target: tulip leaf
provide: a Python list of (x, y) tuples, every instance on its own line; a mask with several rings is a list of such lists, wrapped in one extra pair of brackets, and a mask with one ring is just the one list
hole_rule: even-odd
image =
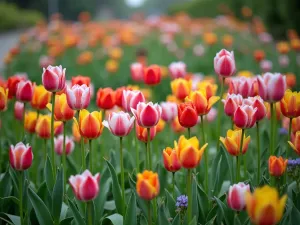
[(229, 219), (230, 211), (229, 213), (226, 206), (219, 198), (215, 197), (214, 198), (219, 208), (219, 211), (221, 215), (217, 216), (217, 220), (218, 218), (221, 222), (224, 219), (226, 225), (230, 225), (233, 223), (229, 223)]
[[(112, 179), (112, 190), (114, 199), (116, 203), (121, 203), (122, 201), (121, 189), (119, 184), (116, 172), (114, 168), (110, 162), (106, 160), (105, 160), (108, 166), (108, 168), (110, 172)], [(122, 212), (122, 205), (120, 204), (116, 204), (117, 212), (120, 213)]]
[(63, 168), (61, 168), (57, 173), (56, 181), (55, 185), (53, 189), (52, 198), (52, 215), (53, 217), (55, 222), (58, 223), (60, 218), (61, 211), (63, 199), (63, 188), (64, 190), (63, 183), (64, 176), (63, 172)]
[(172, 225), (180, 225), (180, 217), (178, 213), (173, 220), (172, 223)]
[(166, 215), (164, 204), (162, 204), (159, 206), (158, 219), (158, 225), (171, 225), (171, 224)]
[(70, 217), (66, 218), (62, 220), (61, 221), (59, 224), (60, 225), (71, 225), (72, 222), (74, 218), (73, 217)]
[(127, 208), (125, 219), (125, 224), (136, 225), (137, 225), (137, 221), (136, 206), (136, 198), (135, 193), (132, 193), (129, 201), (129, 204)]
[[(11, 224), (16, 225), (21, 225), (21, 221), (19, 216), (17, 216), (5, 213), (0, 213), (2, 214), (9, 218), (9, 219), (11, 222)], [(1, 217), (0, 220), (1, 222)]]
[(208, 212), (209, 206), (209, 202), (207, 194), (206, 194), (200, 185), (196, 186), (198, 187), (198, 201), (199, 211), (200, 221), (205, 221), (206, 216)]
[(30, 188), (29, 187), (28, 192), (29, 198), (33, 207), (38, 221), (40, 225), (51, 225), (53, 224), (53, 220), (48, 209), (45, 204), (37, 194)]
[(50, 193), (52, 193), (52, 192), (54, 185), (54, 177), (52, 169), (52, 165), (49, 157), (48, 155), (47, 158), (45, 165), (44, 172), (44, 176), (46, 181), (47, 187)]
[(165, 193), (167, 202), (167, 204), (166, 204), (169, 211), (171, 217), (174, 218), (176, 215), (176, 203), (173, 197), (168, 191), (169, 190), (165, 189)]
[(17, 197), (11, 196), (7, 196), (9, 197), (0, 198), (1, 206), (2, 207), (7, 204), (7, 205), (11, 205), (12, 202), (14, 202), (18, 207), (19, 203), (19, 199), (15, 198)]
[(197, 225), (197, 220), (195, 215), (192, 220), (189, 224), (190, 225)]
[(291, 225), (299, 225), (300, 218), (300, 214), (299, 210), (295, 207), (293, 207), (291, 213)]
[(1, 189), (0, 187), (0, 197), (6, 197), (10, 195), (11, 189), (11, 180), (9, 172), (9, 170), (7, 170), (1, 180), (0, 185)]
[(70, 157), (66, 157), (67, 165), (69, 167), (67, 167), (70, 174), (77, 174), (78, 172), (76, 165), (76, 164), (72, 158)]
[(19, 195), (19, 186), (18, 177), (15, 170), (13, 170), (10, 166), (9, 171), (9, 172), (13, 185), (13, 186), (18, 195)]
[(83, 218), (73, 202), (69, 199), (68, 198), (69, 205), (72, 212), (74, 216), (74, 219), (77, 225), (84, 225), (86, 224)]
[(219, 188), (217, 187), (219, 187), (221, 182), (220, 181), (220, 172), (222, 160), (222, 155), (219, 160), (216, 169), (217, 167), (215, 178), (214, 188), (213, 192), (215, 196), (216, 194), (217, 196)]
[(161, 190), (159, 194), (162, 195), (164, 195), (164, 191), (166, 187), (167, 183), (167, 177), (168, 171), (162, 166), (163, 165), (159, 163), (158, 165), (157, 163), (157, 166), (156, 170), (159, 176), (160, 187), (160, 191)]
[(192, 184), (192, 216), (196, 216), (196, 220), (198, 220), (199, 211), (198, 208), (197, 193), (197, 182), (194, 176), (193, 175)]
[(118, 214), (115, 214), (111, 215), (105, 218), (106, 219), (110, 220), (113, 225), (123, 225), (123, 219), (122, 215)]
[(234, 218), (234, 225), (242, 225), (240, 220), (238, 216), (236, 215)]

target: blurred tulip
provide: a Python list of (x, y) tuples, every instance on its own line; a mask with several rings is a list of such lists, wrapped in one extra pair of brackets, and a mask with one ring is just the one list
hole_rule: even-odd
[(178, 116), (176, 116), (171, 123), (172, 130), (176, 133), (180, 133), (184, 132), (186, 128), (180, 125), (182, 124), (179, 123)]
[(79, 85), (75, 84), (77, 85), (72, 86), (72, 88), (67, 87), (66, 93), (67, 101), (68, 104), (71, 109), (76, 110), (86, 109), (90, 103), (91, 96), (91, 92), (90, 87), (89, 88), (86, 84), (80, 85)]
[(239, 106), (241, 106), (243, 102), (243, 99), (241, 95), (239, 94), (228, 94), (225, 100), (223, 98), (222, 102), (224, 103), (224, 111), (227, 116), (233, 117), (235, 112)]
[(157, 104), (153, 104), (152, 102), (147, 103), (141, 102), (137, 104), (137, 109), (131, 109), (132, 112), (135, 117), (138, 124), (143, 127), (149, 128), (157, 125), (158, 122), (161, 117), (162, 110), (161, 106), (156, 103)]
[(245, 197), (246, 192), (250, 192), (250, 188), (249, 184), (246, 185), (245, 183), (241, 182), (237, 184), (235, 184), (229, 187), (229, 191), (227, 197), (227, 203), (230, 208), (237, 211), (241, 211), (245, 209), (246, 208), (246, 204)]
[[(148, 141), (148, 133), (147, 128), (145, 128), (141, 126), (140, 127), (136, 121), (136, 135), (138, 139), (139, 140), (145, 143), (149, 142)], [(156, 126), (154, 126), (150, 128), (150, 141), (152, 141), (156, 135)]]
[(142, 172), (144, 173), (138, 173), (137, 175), (136, 190), (139, 197), (145, 200), (151, 200), (157, 196), (158, 196), (160, 190), (160, 186), (158, 174), (151, 171), (146, 170)]
[(178, 158), (177, 152), (176, 150), (169, 147), (167, 147), (167, 148), (163, 150), (163, 161), (165, 169), (169, 171), (169, 172), (173, 172), (173, 173), (181, 169), (181, 165)]
[(123, 109), (127, 112), (131, 112), (131, 109), (137, 109), (137, 107), (138, 103), (143, 102), (145, 102), (145, 98), (142, 92), (140, 91), (135, 90), (133, 91), (127, 90), (123, 90), (122, 103)]
[(288, 42), (283, 41), (276, 44), (277, 51), (281, 54), (286, 54), (290, 51), (290, 47)]
[(185, 77), (186, 73), (186, 67), (185, 63), (181, 62), (172, 62), (169, 66), (169, 72), (171, 76), (172, 79), (183, 78)]
[(210, 98), (215, 95), (216, 95), (217, 90), (218, 86), (210, 81), (202, 80), (204, 81), (199, 82), (197, 85), (198, 90), (203, 92), (206, 93), (206, 97), (209, 98)]
[(211, 109), (207, 115), (206, 114), (205, 118), (209, 123), (214, 121), (216, 119), (217, 115), (217, 110), (215, 108), (211, 108)]
[(287, 165), (288, 161), (287, 158), (285, 161), (282, 157), (270, 156), (269, 159), (269, 172), (271, 176), (279, 177), (283, 175), (286, 170)]
[(262, 60), (260, 63), (260, 67), (261, 69), (264, 73), (269, 72), (272, 70), (273, 66), (273, 65), (272, 61), (268, 60), (264, 59), (266, 60)]
[(288, 142), (291, 147), (295, 152), (296, 153), (299, 155), (300, 155), (300, 131), (297, 131), (295, 134), (294, 140), (291, 141), (293, 142), (289, 141)]
[(30, 133), (35, 133), (35, 129), (37, 121), (37, 116), (38, 116), (37, 112), (33, 111), (30, 111), (25, 113), (25, 117), (24, 126), (26, 131)]
[(77, 85), (81, 85), (80, 86), (84, 84), (89, 87), (90, 87), (91, 83), (91, 81), (90, 77), (86, 76), (79, 75), (77, 76), (72, 77), (71, 83), (72, 81), (72, 87), (77, 84)]
[(91, 51), (84, 51), (80, 53), (77, 58), (76, 61), (78, 65), (86, 65), (92, 62), (93, 60), (93, 52)]
[(178, 105), (178, 118), (180, 125), (186, 128), (188, 128), (192, 127), (196, 125), (198, 121), (198, 115), (197, 110), (195, 106), (192, 102), (188, 102), (186, 103), (182, 103)]
[(31, 146), (29, 146), (29, 144), (26, 145), (21, 142), (20, 142), (16, 144), (16, 146), (11, 145), (10, 147), (9, 154), (9, 159), (11, 167), (16, 170), (21, 171), (28, 169), (32, 164), (33, 158), (33, 154)]
[(90, 201), (96, 198), (99, 192), (99, 190), (100, 174), (98, 173), (93, 176), (89, 170), (85, 170), (83, 173), (75, 176), (71, 176), (69, 179), (70, 186), (71, 186), (74, 193), (77, 199), (81, 201)]
[(20, 81), (17, 85), (16, 95), (16, 99), (19, 101), (24, 102), (30, 102), (32, 100), (33, 94), (33, 90), (34, 88), (31, 82), (32, 81)]
[(183, 100), (188, 96), (192, 88), (192, 81), (188, 81), (182, 78), (180, 78), (173, 80), (171, 83), (171, 87), (173, 95), (177, 97), (178, 99)]
[(240, 129), (236, 129), (238, 130), (229, 130), (227, 131), (227, 135), (225, 138), (221, 137), (220, 136), (220, 140), (223, 144), (228, 153), (234, 156), (238, 156), (241, 154), (245, 154), (247, 150), (251, 139), (249, 135), (247, 138), (245, 134), (243, 138), (243, 144), (242, 151), (240, 154), (241, 138), (242, 134), (242, 130)]
[[(40, 115), (36, 123), (35, 131), (38, 136), (39, 137), (45, 139), (50, 139), (51, 135), (51, 116), (49, 115)], [(63, 125), (64, 124), (60, 121), (54, 121), (54, 134), (57, 135), (61, 133), (62, 133)]]
[(54, 64), (55, 63), (55, 59), (50, 56), (45, 55), (41, 55), (39, 59), (39, 65), (41, 68), (45, 68), (49, 66), (50, 65)]
[(285, 76), (286, 74), (286, 78), (287, 88), (291, 88), (291, 89), (296, 86), (297, 81), (296, 77), (294, 73), (286, 73)]
[(231, 48), (233, 43), (233, 37), (231, 35), (227, 34), (226, 34), (222, 37), (222, 41), (225, 48)]
[[(276, 115), (275, 117), (278, 121), (281, 120), (282, 113), (281, 112), (280, 102), (276, 102), (275, 105), (275, 115)], [(266, 108), (267, 112), (267, 117), (270, 121), (271, 117), (270, 105), (269, 103), (265, 103)]]
[(252, 223), (256, 225), (275, 225), (281, 220), (285, 206), (286, 201), (288, 196), (284, 195), (280, 200), (279, 196), (278, 191), (274, 188), (268, 186), (264, 186), (255, 189), (254, 193), (246, 192), (246, 204), (247, 212), (250, 218)]
[(238, 94), (242, 95), (243, 98), (252, 97), (256, 95), (257, 95), (256, 90), (255, 91), (257, 83), (256, 79), (243, 77), (237, 77), (233, 79), (231, 79), (230, 87), (228, 92), (231, 94)]
[(39, 85), (34, 87), (32, 101), (31, 99), (31, 104), (32, 108), (36, 109), (37, 110), (41, 110), (45, 109), (47, 105), (50, 101), (51, 96), (51, 92), (49, 92), (45, 89), (43, 85)]
[(51, 92), (57, 92), (62, 91), (65, 87), (65, 67), (63, 70), (62, 66), (48, 66), (47, 69), (43, 68), (42, 80), (43, 86), (44, 84), (45, 89)]
[(133, 63), (130, 66), (131, 77), (133, 81), (139, 82), (144, 80), (144, 68), (142, 64), (137, 62)]
[(105, 67), (107, 71), (107, 72), (111, 73), (115, 73), (117, 72), (119, 68), (119, 64), (118, 61), (111, 59), (110, 59), (106, 62)]
[(177, 104), (172, 102), (162, 102), (160, 105), (162, 109), (162, 112), (161, 117), (164, 121), (168, 122), (172, 121), (175, 117), (177, 117), (178, 112), (177, 111)]
[(14, 107), (14, 116), (16, 120), (22, 121), (23, 119), (23, 114), (25, 109), (24, 108), (24, 103), (16, 101)]
[(11, 99), (16, 96), (17, 88), (19, 82), (21, 81), (25, 81), (27, 79), (27, 75), (25, 74), (19, 74), (17, 75), (16, 75), (8, 77), (7, 83), (8, 93), (8, 98)]
[(152, 65), (144, 69), (144, 80), (145, 84), (150, 85), (156, 85), (160, 83), (161, 79), (161, 68), (157, 65)]
[(163, 131), (165, 127), (165, 123), (167, 123), (162, 119), (160, 119), (156, 126), (156, 132), (159, 133)]
[(100, 88), (97, 93), (97, 97), (96, 102), (97, 106), (101, 109), (107, 110), (113, 108), (115, 105), (116, 100), (115, 97), (115, 92), (110, 88)]
[(248, 97), (248, 98), (243, 100), (243, 102), (244, 104), (252, 106), (253, 108), (257, 108), (256, 115), (256, 121), (259, 121), (265, 118), (267, 111), (266, 107), (264, 103), (264, 102), (260, 96), (257, 96), (253, 97)]
[(282, 114), (287, 117), (290, 118), (294, 118), (300, 116), (300, 92), (292, 92), (289, 88), (285, 93), (283, 97), (280, 102), (281, 110)]
[(262, 76), (258, 76), (259, 95), (261, 96), (264, 101), (271, 102), (271, 103), (279, 101), (283, 98), (286, 88), (286, 78), (282, 75), (278, 73), (273, 74), (271, 73), (265, 73), (263, 77)]
[(199, 150), (200, 145), (198, 140), (195, 136), (189, 139), (186, 139), (183, 135), (179, 137), (178, 145), (176, 141), (175, 142), (175, 147), (179, 161), (182, 167), (189, 169), (196, 168), (200, 162), (201, 159), (205, 149), (206, 148), (208, 144), (204, 144)]
[[(54, 147), (55, 152), (59, 155), (62, 155), (63, 153), (63, 137), (64, 139), (63, 135), (60, 135), (54, 139), (55, 145), (55, 149)], [(74, 149), (75, 146), (73, 141), (71, 137), (66, 136), (65, 145), (65, 151), (66, 155), (68, 155), (72, 153)]]
[(257, 108), (252, 107), (254, 106), (245, 105), (241, 105), (243, 106), (239, 106), (236, 110), (233, 117), (234, 124), (238, 127), (244, 129), (253, 127), (256, 122), (256, 118)]
[(286, 55), (280, 55), (278, 59), (279, 65), (283, 68), (285, 68), (289, 66), (289, 61), (290, 63), (289, 57)]
[(253, 56), (254, 54), (254, 58), (256, 62), (260, 62), (265, 59), (265, 52), (262, 50), (255, 50)]
[(6, 88), (0, 87), (0, 112), (3, 111), (5, 111), (7, 108), (8, 92), (8, 89)]
[(206, 91), (192, 91), (187, 98), (187, 102), (188, 101), (192, 102), (195, 107), (198, 114), (199, 115), (204, 115), (208, 114), (211, 108), (220, 98), (221, 97), (215, 96), (211, 96), (207, 95)]
[(233, 75), (236, 71), (235, 60), (233, 51), (230, 52), (224, 49), (221, 50), (221, 51), (217, 53), (214, 59), (214, 68), (217, 75), (224, 77), (228, 77)]
[(127, 90), (127, 88), (123, 86), (118, 88), (115, 90), (115, 98), (116, 102), (115, 103), (118, 107), (122, 108), (123, 106), (122, 107), (123, 94), (123, 90)]
[(90, 112), (85, 109), (84, 109), (80, 111), (80, 112), (78, 124), (80, 133), (82, 137), (89, 139), (94, 139), (99, 137), (102, 133), (104, 127), (102, 123), (102, 113), (100, 112), (94, 111), (90, 113)]
[[(66, 94), (60, 94), (62, 95), (57, 95), (56, 97), (54, 109), (54, 116), (55, 120), (62, 121), (67, 121), (73, 119), (74, 115), (75, 115), (75, 111), (68, 106)], [(51, 111), (51, 105), (50, 102), (47, 106)]]

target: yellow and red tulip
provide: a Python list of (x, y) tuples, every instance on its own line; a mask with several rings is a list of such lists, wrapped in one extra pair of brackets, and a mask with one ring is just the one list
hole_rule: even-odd
[(47, 105), (50, 101), (51, 96), (51, 92), (49, 92), (45, 89), (43, 85), (39, 85), (34, 87), (33, 96), (31, 102), (31, 106), (35, 109), (40, 110), (45, 109)]
[(281, 111), (283, 115), (290, 118), (294, 118), (300, 116), (300, 92), (292, 92), (289, 88), (285, 93), (281, 101), (280, 100)]
[(163, 161), (165, 169), (171, 172), (175, 172), (181, 169), (181, 165), (179, 161), (178, 156), (176, 149), (173, 149), (169, 147), (167, 147), (167, 148), (163, 150)]
[(189, 94), (192, 88), (192, 80), (188, 81), (182, 78), (180, 78), (173, 80), (171, 83), (172, 94), (178, 99), (180, 100), (184, 100)]
[(187, 97), (187, 101), (191, 101), (194, 105), (199, 116), (200, 115), (204, 115), (208, 114), (211, 108), (220, 98), (221, 97), (215, 96), (211, 96), (205, 91), (194, 91), (190, 93), (191, 94)]
[(294, 134), (296, 135), (294, 137), (292, 141), (293, 142), (289, 141), (288, 142), (291, 147), (295, 152), (296, 153), (299, 155), (300, 155), (300, 131), (298, 131)]
[(288, 161), (287, 158), (285, 161), (282, 157), (270, 156), (269, 159), (269, 172), (271, 176), (275, 176), (278, 177), (283, 175), (286, 170), (287, 165)]
[(7, 108), (8, 92), (8, 89), (3, 87), (0, 87), (0, 111), (5, 111)]
[(160, 189), (160, 186), (158, 174), (151, 171), (146, 170), (142, 172), (144, 173), (138, 173), (137, 176), (136, 189), (138, 196), (145, 200), (151, 200), (156, 197), (159, 193)]
[(240, 129), (236, 129), (238, 130), (229, 130), (227, 131), (227, 135), (225, 138), (221, 137), (220, 136), (220, 140), (223, 144), (228, 153), (234, 156), (237, 156), (241, 154), (245, 154), (247, 150), (251, 139), (249, 135), (247, 138), (245, 134), (244, 137), (242, 151), (240, 154), (240, 148), (241, 142), (242, 130)]

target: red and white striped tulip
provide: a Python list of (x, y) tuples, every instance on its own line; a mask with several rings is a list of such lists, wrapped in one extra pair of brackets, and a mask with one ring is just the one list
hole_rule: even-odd
[[(57, 154), (59, 155), (63, 155), (63, 135), (60, 135), (54, 139), (55, 145), (55, 149), (54, 149)], [(68, 155), (72, 153), (74, 149), (75, 146), (74, 143), (73, 139), (67, 136), (66, 135), (65, 146), (65, 151), (66, 155)]]
[(227, 116), (233, 117), (236, 110), (241, 104), (242, 106), (243, 101), (243, 97), (239, 94), (228, 94), (225, 100), (223, 98), (222, 102), (224, 103), (224, 111)]
[(145, 102), (145, 98), (142, 92), (141, 91), (133, 90), (135, 91), (127, 90), (123, 90), (122, 102), (122, 106), (125, 111), (130, 113), (132, 108), (135, 109), (137, 108), (138, 103), (143, 102)]
[(46, 70), (44, 67), (43, 69), (42, 80), (43, 86), (44, 84), (45, 89), (51, 92), (57, 92), (62, 91), (65, 87), (65, 80), (66, 82), (65, 73), (65, 67), (63, 70), (62, 66), (53, 66), (49, 65)]
[(149, 128), (157, 125), (161, 117), (162, 110), (161, 106), (156, 103), (157, 104), (153, 104), (152, 102), (147, 103), (141, 102), (137, 104), (137, 109), (131, 109), (133, 114), (135, 117), (138, 124), (143, 127)]
[(9, 154), (9, 159), (11, 167), (16, 170), (21, 171), (28, 169), (32, 164), (33, 159), (33, 155), (31, 146), (29, 146), (29, 144), (26, 145), (21, 142), (20, 142), (16, 144), (16, 146), (11, 145), (10, 147)]
[(77, 85), (72, 86), (72, 88), (67, 87), (66, 94), (67, 98), (67, 102), (70, 108), (74, 110), (77, 110), (86, 109), (90, 103), (91, 97), (91, 93), (90, 86), (89, 88), (86, 84), (80, 85), (75, 84)]
[(256, 83), (256, 79), (243, 77), (237, 77), (233, 79), (231, 79), (231, 80), (229, 92), (231, 94), (238, 94), (242, 95), (243, 98), (252, 97), (256, 95), (255, 85)]
[(260, 121), (260, 120), (264, 119), (267, 113), (267, 110), (263, 100), (260, 96), (257, 96), (253, 97), (248, 97), (248, 98), (243, 100), (243, 103), (247, 105), (251, 105), (252, 107), (257, 108), (256, 117), (256, 121)]
[(218, 52), (214, 58), (214, 69), (215, 71), (219, 76), (226, 77), (232, 76), (236, 71), (236, 68), (234, 55), (233, 51), (230, 52), (224, 49), (223, 49), (219, 52)]
[(160, 105), (162, 109), (162, 112), (161, 117), (164, 121), (168, 122), (173, 120), (176, 116), (177, 118), (178, 113), (177, 104), (173, 102), (162, 102)]
[(186, 73), (186, 64), (180, 61), (178, 62), (172, 62), (169, 66), (169, 72), (172, 79), (183, 78), (185, 77)]
[(247, 105), (243, 104), (243, 105), (238, 107), (235, 112), (233, 118), (234, 124), (238, 127), (244, 129), (253, 127), (256, 122), (256, 118), (257, 108), (255, 108), (252, 106)]
[(246, 206), (245, 195), (246, 192), (250, 191), (250, 187), (248, 183), (247, 185), (242, 182), (235, 184), (229, 187), (229, 190), (227, 198), (227, 203), (230, 208), (237, 211), (241, 211), (245, 209)]

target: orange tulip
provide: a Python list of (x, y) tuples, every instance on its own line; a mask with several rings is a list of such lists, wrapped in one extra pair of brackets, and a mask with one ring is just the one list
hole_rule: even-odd
[[(66, 94), (62, 93), (64, 94), (58, 95), (56, 95), (54, 110), (54, 114), (55, 120), (62, 121), (67, 121), (73, 119), (74, 115), (75, 115), (75, 111), (70, 108), (67, 102)], [(48, 104), (47, 105), (48, 109), (50, 109), (50, 111), (52, 107), (50, 103)]]
[(291, 48), (296, 51), (300, 51), (300, 39), (298, 38), (294, 38), (296, 39), (292, 39), (290, 45), (291, 43)]
[(90, 77), (86, 76), (78, 75), (79, 76), (72, 77), (71, 84), (72, 82), (72, 86), (77, 85), (75, 84), (81, 85), (85, 84), (89, 87), (91, 83), (91, 81)]
[(160, 119), (157, 125), (156, 126), (156, 132), (158, 133), (163, 131), (165, 127), (165, 121), (161, 119)]
[(199, 142), (197, 138), (193, 137), (189, 139), (186, 139), (183, 135), (179, 137), (178, 145), (176, 141), (175, 142), (175, 148), (177, 151), (178, 158), (182, 167), (186, 168), (187, 169), (191, 169), (197, 167), (200, 162), (201, 159), (205, 149), (206, 148), (208, 144), (204, 144), (199, 150)]
[(278, 52), (281, 54), (286, 54), (290, 51), (290, 47), (288, 42), (283, 41), (278, 43), (277, 43), (276, 47)]
[(144, 80), (145, 84), (150, 85), (156, 85), (160, 83), (161, 79), (161, 70), (160, 66), (156, 65), (152, 65), (144, 69)]
[(233, 43), (233, 37), (231, 35), (227, 34), (225, 34), (222, 38), (223, 45), (227, 48), (231, 48)]
[[(37, 135), (41, 138), (45, 139), (49, 139), (51, 136), (51, 116), (49, 115), (40, 115), (38, 121), (37, 119), (35, 130)], [(54, 131), (55, 135), (56, 135), (61, 132), (62, 125), (63, 125), (61, 121), (54, 121)]]
[(299, 155), (300, 155), (300, 131), (297, 131), (295, 135), (294, 139), (291, 143), (291, 141), (288, 141), (288, 142), (292, 149), (294, 149), (295, 152)]
[(7, 108), (8, 92), (8, 89), (1, 87), (0, 88), (0, 111), (5, 111)]
[(158, 174), (151, 171), (146, 170), (142, 173), (138, 173), (137, 176), (137, 178), (136, 189), (138, 196), (145, 200), (151, 200), (156, 197), (159, 193), (160, 189), (160, 186)]
[(100, 88), (97, 93), (97, 97), (96, 102), (97, 106), (101, 109), (105, 109), (106, 110), (110, 109), (114, 107), (116, 102), (115, 92), (110, 88)]
[(300, 92), (293, 92), (289, 89), (285, 92), (284, 96), (280, 102), (281, 110), (282, 114), (287, 117), (292, 118), (294, 118), (300, 116)]
[(192, 80), (188, 81), (182, 78), (180, 78), (173, 80), (171, 83), (172, 94), (178, 98), (178, 99), (183, 100), (188, 96), (192, 88)]
[(45, 109), (47, 105), (50, 101), (51, 96), (51, 92), (49, 92), (45, 89), (43, 85), (39, 85), (34, 87), (33, 97), (31, 101), (31, 104), (32, 108), (39, 110)]
[[(138, 139), (139, 140), (145, 143), (149, 142), (148, 141), (148, 135), (147, 128), (145, 128), (141, 126), (139, 126), (136, 122), (136, 135)], [(156, 135), (156, 132), (157, 126), (154, 126), (150, 128), (150, 141), (152, 141)]]
[(287, 165), (288, 161), (287, 158), (285, 161), (282, 157), (270, 156), (269, 159), (269, 172), (271, 176), (275, 176), (278, 177), (283, 175), (283, 174), (286, 170)]
[(190, 93), (189, 97), (187, 97), (187, 100), (192, 102), (194, 105), (199, 116), (200, 115), (204, 115), (208, 114), (213, 104), (214, 104), (221, 98), (217, 96), (211, 96), (210, 98), (208, 94), (205, 89), (204, 91), (195, 91)]
[(123, 55), (123, 50), (120, 48), (112, 48), (108, 53), (109, 57), (115, 60), (119, 60)]
[(295, 87), (296, 83), (297, 82), (296, 77), (294, 73), (286, 73), (285, 76), (286, 76), (286, 80), (287, 86), (288, 88), (292, 88)]
[(30, 133), (34, 133), (35, 131), (35, 129), (37, 121), (37, 112), (33, 111), (29, 111), (31, 112), (26, 112), (25, 115), (24, 127), (26, 131)]
[(181, 169), (181, 165), (178, 158), (177, 152), (176, 150), (169, 147), (167, 147), (167, 148), (163, 150), (163, 162), (166, 169), (167, 170), (174, 173), (175, 172)]
[(262, 50), (255, 50), (253, 54), (254, 54), (254, 58), (257, 62), (261, 62), (264, 58), (265, 60), (265, 52)]
[(177, 133), (181, 133), (185, 131), (186, 128), (180, 125), (177, 115), (176, 118), (172, 121), (171, 126), (173, 131)]
[(77, 64), (80, 65), (86, 65), (92, 62), (93, 58), (93, 53), (90, 51), (85, 51), (81, 53), (77, 58)]

